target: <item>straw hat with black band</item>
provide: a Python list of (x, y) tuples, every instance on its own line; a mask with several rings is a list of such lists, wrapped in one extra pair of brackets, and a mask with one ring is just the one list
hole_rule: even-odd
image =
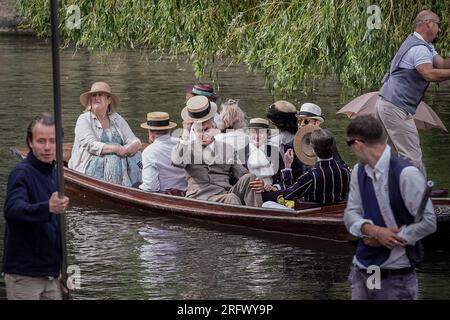
[(195, 96), (191, 98), (186, 102), (186, 107), (182, 109), (181, 115), (182, 119), (186, 121), (196, 121), (203, 122), (213, 118), (217, 110), (217, 105), (204, 96)]
[(162, 131), (169, 130), (174, 128), (178, 125), (174, 122), (170, 122), (170, 118), (168, 113), (164, 112), (151, 112), (147, 114), (147, 122), (140, 124), (141, 128), (149, 130), (158, 131)]
[(104, 93), (108, 95), (111, 99), (111, 107), (115, 109), (119, 106), (120, 102), (120, 101), (119, 97), (112, 93), (110, 86), (105, 82), (96, 82), (92, 84), (90, 91), (84, 93), (80, 95), (80, 102), (85, 108), (89, 108), (91, 103), (90, 98), (93, 93)]
[(267, 129), (269, 128), (269, 124), (268, 120), (261, 118), (251, 118), (248, 127), (249, 129), (254, 128), (258, 128)]
[(315, 164), (317, 160), (317, 157), (313, 149), (311, 141), (311, 133), (319, 128), (313, 125), (308, 125), (299, 129), (296, 134), (294, 140), (294, 149), (295, 153), (301, 162), (311, 166)]

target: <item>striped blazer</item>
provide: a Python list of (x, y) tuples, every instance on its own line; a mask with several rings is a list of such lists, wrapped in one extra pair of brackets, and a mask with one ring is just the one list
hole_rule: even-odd
[(282, 173), (285, 188), (282, 193), (285, 199), (303, 198), (304, 201), (325, 204), (329, 204), (347, 200), (350, 181), (350, 170), (344, 161), (339, 161), (334, 158), (326, 160), (321, 160), (316, 162), (315, 166), (300, 176), (296, 182), (292, 185), (292, 172), (289, 170), (283, 170)]

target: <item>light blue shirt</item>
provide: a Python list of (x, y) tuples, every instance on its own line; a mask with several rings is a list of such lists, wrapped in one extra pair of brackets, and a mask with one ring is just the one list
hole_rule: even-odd
[[(389, 165), (391, 154), (391, 149), (387, 144), (384, 151), (374, 168), (366, 164), (364, 168), (373, 185), (375, 194), (384, 222), (388, 228), (400, 228), (398, 236), (406, 240), (408, 245), (414, 245), (419, 240), (436, 231), (436, 216), (431, 202), (429, 199), (422, 217), (417, 217), (417, 212), (425, 190), (425, 180), (421, 172), (416, 167), (410, 166), (403, 169), (400, 175), (400, 179), (399, 183), (401, 195), (407, 209), (415, 218), (415, 222), (407, 226), (398, 226), (393, 214), (389, 199), (388, 181)], [(344, 222), (347, 229), (353, 235), (360, 238), (363, 236), (361, 230), (362, 225), (365, 223), (375, 224), (371, 220), (363, 218), (363, 210), (358, 181), (358, 168), (360, 164), (356, 164), (352, 172), (349, 197), (344, 215)], [(390, 254), (389, 258), (381, 265), (382, 268), (395, 269), (402, 268), (410, 266), (409, 260), (403, 247), (394, 247)], [(353, 262), (361, 268), (365, 268), (362, 264), (358, 262), (355, 255)]]
[(171, 156), (172, 150), (178, 141), (178, 139), (172, 137), (168, 134), (165, 134), (156, 138), (154, 142), (143, 151), (142, 156), (143, 169), (142, 174), (143, 183), (138, 187), (141, 189), (147, 191), (160, 192), (164, 192), (169, 189), (186, 190), (187, 186), (185, 175), (185, 170), (171, 165)]
[[(433, 64), (433, 60), (434, 56), (438, 54), (434, 47), (431, 43), (427, 43), (432, 47), (432, 52), (424, 45), (418, 45), (413, 47), (406, 52), (401, 61), (399, 65), (400, 68), (415, 69), (419, 65), (428, 63)], [(414, 36), (426, 42), (420, 34), (414, 31)]]

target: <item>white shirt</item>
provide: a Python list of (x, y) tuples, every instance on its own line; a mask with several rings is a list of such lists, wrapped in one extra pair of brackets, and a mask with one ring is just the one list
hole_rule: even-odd
[[(418, 45), (411, 48), (404, 54), (399, 65), (400, 68), (415, 69), (418, 65), (423, 64), (429, 63), (433, 64), (433, 60), (434, 56), (438, 54), (434, 47), (431, 43), (427, 43), (432, 47), (432, 52), (424, 45)], [(414, 36), (415, 36), (425, 42), (424, 38), (418, 33), (414, 31)]]
[(157, 137), (154, 142), (143, 151), (142, 156), (143, 169), (142, 174), (143, 183), (138, 187), (142, 190), (156, 192), (164, 192), (169, 189), (186, 190), (187, 186), (185, 175), (185, 170), (171, 165), (171, 155), (173, 147), (177, 144), (178, 139), (172, 137), (168, 134)]
[[(263, 146), (257, 147), (253, 143), (249, 143), (249, 156), (247, 160), (247, 165), (249, 172), (253, 174), (258, 178), (263, 180), (267, 184), (272, 184), (272, 177), (275, 173), (274, 169), (271, 162), (266, 154), (266, 144), (262, 145)], [(277, 155), (276, 155), (278, 160), (278, 153)]]
[[(388, 228), (401, 228), (398, 236), (406, 240), (408, 245), (413, 245), (419, 240), (436, 231), (436, 216), (430, 199), (427, 204), (422, 218), (416, 216), (425, 188), (425, 180), (421, 172), (416, 167), (410, 166), (403, 169), (400, 175), (399, 185), (402, 198), (408, 211), (416, 218), (415, 223), (405, 226), (397, 226), (390, 204), (388, 187), (389, 165), (391, 154), (391, 148), (387, 145), (382, 155), (373, 169), (367, 164), (364, 168), (373, 185), (375, 194), (384, 222)], [(362, 203), (358, 181), (358, 169), (360, 164), (356, 164), (352, 172), (351, 178), (350, 191), (344, 215), (344, 220), (346, 227), (353, 236), (362, 237), (361, 227), (365, 223), (375, 224), (370, 220), (363, 218), (363, 212)], [(397, 269), (411, 266), (407, 257), (405, 249), (401, 247), (394, 247), (390, 254), (389, 258), (380, 266), (383, 268)], [(361, 268), (365, 268), (362, 264), (358, 262), (355, 255), (353, 262)]]
[[(70, 160), (68, 163), (69, 168), (85, 173), (86, 168), (90, 160), (95, 156), (100, 156), (104, 143), (100, 141), (104, 130), (100, 122), (97, 118), (94, 112), (86, 111), (78, 117), (75, 128), (75, 137)], [(114, 126), (119, 134), (125, 146), (137, 142), (141, 141), (136, 137), (127, 123), (118, 113), (115, 112), (109, 115), (110, 123), (110, 127)]]

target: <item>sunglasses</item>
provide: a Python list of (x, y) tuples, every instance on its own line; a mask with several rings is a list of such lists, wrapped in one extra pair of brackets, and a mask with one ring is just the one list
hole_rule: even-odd
[(361, 141), (359, 142), (364, 143), (364, 140), (358, 139), (350, 139), (352, 140), (347, 140), (346, 142), (348, 147), (350, 147), (357, 141)]
[(297, 122), (298, 124), (302, 124), (307, 125), (310, 123), (311, 123), (312, 120), (310, 120), (306, 118), (301, 118), (303, 119), (299, 119)]

